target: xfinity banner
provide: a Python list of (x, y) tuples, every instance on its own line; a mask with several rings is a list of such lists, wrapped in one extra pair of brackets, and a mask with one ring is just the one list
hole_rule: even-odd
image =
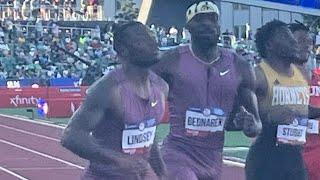
[(1, 98), (0, 104), (0, 108), (10, 108), (29, 107), (37, 107), (38, 100), (41, 98), (46, 98), (47, 96), (47, 89), (45, 88), (39, 88), (35, 89), (29, 88), (26, 88), (22, 89), (0, 89), (0, 100)]
[(57, 101), (76, 100), (74, 101), (82, 100), (85, 96), (87, 87), (78, 87), (80, 88), (71, 87), (67, 88), (67, 87), (63, 88), (53, 87), (48, 88), (44, 87), (39, 87), (41, 88), (19, 88), (15, 89), (5, 88), (0, 88), (0, 108), (9, 108), (32, 107), (37, 107), (39, 100), (40, 99), (44, 99), (47, 101)]

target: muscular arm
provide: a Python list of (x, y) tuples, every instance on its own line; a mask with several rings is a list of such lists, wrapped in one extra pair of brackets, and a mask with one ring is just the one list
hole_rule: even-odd
[(107, 146), (102, 148), (96, 141), (96, 140), (91, 133), (96, 127), (100, 122), (104, 120), (105, 114), (107, 112), (113, 101), (113, 89), (114, 85), (111, 79), (107, 77), (103, 77), (89, 89), (88, 94), (85, 101), (75, 113), (72, 117), (67, 127), (64, 132), (61, 142), (63, 146), (81, 157), (89, 160), (93, 160), (105, 162), (115, 161), (115, 159), (123, 156), (123, 154), (106, 148)]
[(236, 120), (235, 119), (236, 115), (239, 111), (240, 106), (241, 106), (239, 98), (239, 96), (236, 96), (233, 106), (232, 110), (227, 120), (225, 125), (225, 129), (228, 131), (242, 131), (243, 128), (241, 127), (244, 125), (239, 125), (239, 123), (234, 121)]
[[(236, 104), (232, 113), (241, 112), (236, 115), (231, 115), (231, 117), (235, 117), (235, 121), (243, 121), (243, 123), (240, 123), (245, 135), (249, 137), (253, 137), (259, 134), (262, 128), (258, 107), (257, 97), (255, 93), (255, 87), (256, 79), (255, 74), (252, 67), (245, 61), (237, 56), (237, 64), (238, 70), (241, 76), (241, 82), (238, 91), (238, 95)], [(239, 105), (245, 107), (243, 108), (239, 108)]]

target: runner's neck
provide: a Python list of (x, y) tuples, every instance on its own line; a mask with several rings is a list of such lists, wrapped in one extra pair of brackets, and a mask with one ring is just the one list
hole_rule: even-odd
[(201, 44), (199, 44), (195, 42), (192, 42), (191, 49), (196, 57), (200, 59), (205, 62), (210, 63), (215, 60), (219, 58), (220, 54), (219, 53), (219, 48), (216, 46), (218, 45), (205, 47)]
[(133, 82), (133, 83), (143, 85), (141, 84), (146, 84), (147, 80), (148, 80), (149, 70), (150, 69), (145, 68), (137, 67), (139, 66), (129, 65), (125, 65), (124, 63), (123, 68), (124, 72), (128, 79)]
[(149, 69), (136, 66), (132, 65), (124, 65), (123, 67), (125, 75), (126, 75), (128, 80), (130, 81), (132, 88), (132, 89), (137, 95), (143, 99), (149, 99), (150, 95), (151, 95), (151, 91), (149, 75)]
[(279, 73), (282, 74), (284, 74), (290, 77), (291, 76), (293, 75), (293, 70), (291, 66), (292, 63), (289, 61), (282, 59), (284, 58), (274, 56), (270, 56), (266, 58), (267, 61), (270, 66)]

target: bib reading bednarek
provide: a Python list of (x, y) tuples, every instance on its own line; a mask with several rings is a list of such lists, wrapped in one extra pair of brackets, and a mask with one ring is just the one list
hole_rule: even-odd
[(221, 109), (215, 108), (210, 109), (208, 108), (204, 108), (203, 110), (199, 108), (189, 108), (186, 112), (185, 126), (187, 135), (192, 136), (205, 136), (209, 134), (214, 132), (223, 131), (224, 126), (226, 118), (224, 115), (224, 113)]
[(155, 136), (156, 130), (156, 121), (155, 119), (151, 119), (140, 123), (140, 124), (129, 125), (125, 125), (125, 129), (123, 131), (122, 142), (122, 146), (123, 152), (131, 154), (142, 154), (148, 151), (149, 147), (153, 144)]
[[(267, 80), (268, 86), (268, 93), (264, 99), (260, 100), (259, 105), (260, 110), (268, 110), (268, 113), (273, 113), (273, 111), (286, 110), (291, 109), (295, 112), (297, 116), (295, 120), (290, 124), (282, 124), (278, 125), (277, 130), (277, 139), (279, 143), (302, 144), (306, 143), (306, 136), (308, 124), (308, 108), (310, 96), (310, 90), (308, 84), (306, 80), (299, 69), (294, 65), (292, 65), (293, 72), (293, 76), (288, 76), (281, 74), (276, 71), (266, 62), (263, 62), (259, 65), (264, 72)], [(278, 120), (282, 122), (288, 120)], [(273, 122), (276, 120), (272, 119), (271, 122)], [(268, 131), (267, 128), (263, 130)]]

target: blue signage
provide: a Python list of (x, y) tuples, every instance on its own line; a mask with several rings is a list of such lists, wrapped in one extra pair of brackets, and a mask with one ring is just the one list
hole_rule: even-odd
[(2, 79), (1, 81), (0, 79), (0, 87), (6, 87), (6, 80)]
[(300, 0), (267, 0), (265, 1), (269, 1), (281, 3), (293, 5), (299, 5)]
[[(0, 87), (3, 88), (19, 88), (28, 87), (32, 87), (32, 85), (37, 84), (41, 86), (43, 85), (41, 84), (40, 83), (40, 79), (11, 79), (7, 80), (0, 80)], [(49, 80), (50, 82), (49, 86), (63, 87), (64, 86), (78, 86), (80, 85), (79, 78), (53, 78)]]
[(320, 9), (320, 0), (301, 0), (301, 6), (315, 8)]
[(304, 7), (313, 8), (320, 9), (320, 0), (264, 0), (267, 1), (276, 2), (281, 3), (293, 5), (303, 6)]
[(66, 86), (78, 86), (79, 84), (79, 80), (81, 79), (77, 78), (53, 78), (55, 79), (51, 79), (50, 82), (50, 86), (59, 86), (57, 87)]

